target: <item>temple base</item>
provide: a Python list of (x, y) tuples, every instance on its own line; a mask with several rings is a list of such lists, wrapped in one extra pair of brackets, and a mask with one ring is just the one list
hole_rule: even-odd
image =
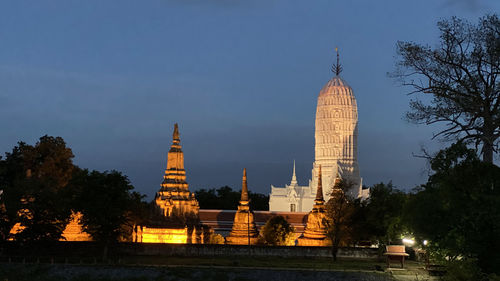
[(299, 236), (297, 245), (300, 246), (330, 246), (333, 244), (332, 243), (331, 239), (327, 238), (328, 237), (322, 238), (312, 238), (300, 237)]
[(254, 245), (258, 244), (258, 237), (250, 237), (250, 239), (249, 240), (248, 236), (227, 236), (226, 239), (226, 244), (231, 245)]
[(259, 235), (257, 228), (254, 221), (254, 216), (253, 212), (249, 210), (249, 206), (240, 204), (236, 213), (234, 219), (232, 230), (226, 238), (226, 244), (235, 245), (253, 245), (257, 244)]

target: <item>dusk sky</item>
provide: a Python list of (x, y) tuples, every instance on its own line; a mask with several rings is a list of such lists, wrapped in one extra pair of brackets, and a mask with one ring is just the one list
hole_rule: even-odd
[(308, 185), (314, 158), (314, 123), (317, 97), (320, 89), (333, 75), (330, 70), (338, 45), (344, 70), (341, 75), (352, 87), (358, 103), (359, 121), (359, 167), (365, 186), (392, 180), (397, 187), (407, 190), (426, 181), (428, 173), (426, 161), (411, 155), (420, 153), (422, 145), (432, 152), (446, 145), (430, 138), (439, 128), (409, 124), (403, 118), (410, 98), (405, 94), (410, 90), (401, 87), (386, 74), (395, 70), (396, 42), (400, 40), (436, 45), (439, 41), (436, 22), (454, 15), (476, 23), (479, 16), (500, 11), (500, 0), (345, 1), (238, 0), (76, 1), (0, 1), (0, 153), (9, 152), (19, 140), (33, 144), (43, 135), (61, 136), (73, 151), (76, 166), (103, 171), (114, 169), (123, 172), (137, 189), (151, 198), (159, 188), (166, 165), (166, 154), (171, 144), (174, 122), (179, 124), (190, 191), (227, 185), (240, 190), (242, 169), (247, 167), (250, 190), (269, 194), (271, 184), (281, 186), (290, 182), (293, 159), (296, 163), (299, 184)]

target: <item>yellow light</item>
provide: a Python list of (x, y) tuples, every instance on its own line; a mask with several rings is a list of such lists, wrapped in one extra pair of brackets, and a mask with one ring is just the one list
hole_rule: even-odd
[(151, 228), (143, 227), (141, 233), (142, 243), (167, 243), (182, 244), (186, 244), (188, 240), (187, 228), (181, 229), (159, 228)]
[(415, 242), (413, 239), (407, 238), (403, 238), (402, 240), (405, 245), (412, 246)]

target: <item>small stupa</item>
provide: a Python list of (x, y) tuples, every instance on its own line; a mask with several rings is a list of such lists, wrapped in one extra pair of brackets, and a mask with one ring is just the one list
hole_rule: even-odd
[(82, 213), (78, 212), (72, 212), (69, 223), (66, 226), (64, 230), (60, 239), (60, 241), (92, 241), (92, 237), (87, 233), (83, 231), (82, 223), (81, 222), (83, 215)]
[(243, 172), (242, 184), (241, 199), (240, 198), (238, 209), (235, 215), (232, 229), (230, 233), (226, 238), (226, 244), (239, 245), (253, 245), (257, 243), (258, 239), (258, 232), (254, 220), (254, 215), (250, 208), (249, 204), (250, 202), (248, 194), (247, 179), (246, 169), (244, 169)]
[(314, 202), (313, 208), (308, 215), (307, 223), (304, 232), (298, 239), (298, 246), (328, 246), (332, 244), (330, 239), (327, 235), (327, 227), (325, 223), (326, 215), (326, 210), (325, 201), (323, 197), (322, 182), (321, 170), (321, 166), (319, 166), (318, 178), (318, 182), (316, 196)]
[(199, 204), (195, 197), (194, 193), (191, 193), (188, 188), (188, 184), (186, 181), (186, 172), (184, 168), (184, 157), (180, 143), (180, 136), (177, 123), (174, 125), (173, 142), (167, 156), (167, 167), (164, 175), (164, 179), (161, 185), (161, 189), (157, 193), (155, 199), (156, 206), (160, 209), (162, 214), (166, 217), (191, 215), (198, 216)]

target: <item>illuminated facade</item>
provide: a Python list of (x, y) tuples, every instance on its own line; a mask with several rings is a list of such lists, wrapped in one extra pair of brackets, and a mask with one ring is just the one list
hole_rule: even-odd
[(134, 229), (133, 236), (133, 242), (146, 243), (163, 243), (186, 244), (204, 244), (204, 234), (202, 229), (190, 228), (186, 227), (182, 228), (163, 228), (153, 227), (139, 226)]
[(326, 216), (326, 212), (325, 201), (323, 197), (322, 182), (321, 166), (319, 166), (318, 171), (318, 182), (316, 195), (314, 203), (312, 210), (308, 213), (307, 223), (304, 232), (298, 239), (298, 246), (327, 246), (331, 245), (331, 239), (327, 237), (327, 227), (325, 223)]
[(355, 198), (365, 198), (369, 197), (369, 191), (362, 189), (362, 181), (359, 170), (357, 157), (358, 117), (356, 100), (352, 88), (339, 76), (340, 70), (336, 74), (321, 90), (318, 96), (315, 124), (315, 160), (313, 164), (312, 177), (307, 186), (299, 186), (296, 178), (294, 165), (292, 179), (289, 185), (282, 187), (271, 186), (270, 201), (270, 211), (280, 211), (303, 212), (310, 211), (314, 204), (316, 196), (318, 171), (320, 165), (323, 170), (322, 184), (323, 188), (323, 196), (327, 197), (331, 191), (335, 180), (337, 176), (350, 181), (353, 185), (349, 195)]
[(186, 181), (186, 172), (184, 168), (184, 156), (181, 149), (179, 132), (177, 123), (174, 125), (173, 142), (167, 156), (167, 167), (164, 175), (164, 179), (161, 185), (161, 189), (156, 193), (155, 201), (156, 205), (165, 217), (169, 217), (173, 215), (184, 216), (190, 214), (196, 216), (198, 215), (199, 206), (198, 202), (195, 198), (194, 193), (191, 193), (188, 188), (188, 184)]
[(239, 202), (238, 210), (235, 215), (233, 224), (232, 229), (230, 233), (226, 238), (226, 244), (253, 245), (257, 243), (259, 234), (256, 227), (254, 220), (254, 215), (250, 208), (249, 204), (250, 202), (248, 194), (246, 168), (243, 171), (242, 185), (241, 198)]
[(186, 244), (188, 236), (188, 231), (187, 227), (178, 229), (174, 228), (149, 228), (145, 226), (141, 226), (143, 227), (138, 227), (133, 236), (134, 236), (133, 241), (143, 243), (167, 243)]

